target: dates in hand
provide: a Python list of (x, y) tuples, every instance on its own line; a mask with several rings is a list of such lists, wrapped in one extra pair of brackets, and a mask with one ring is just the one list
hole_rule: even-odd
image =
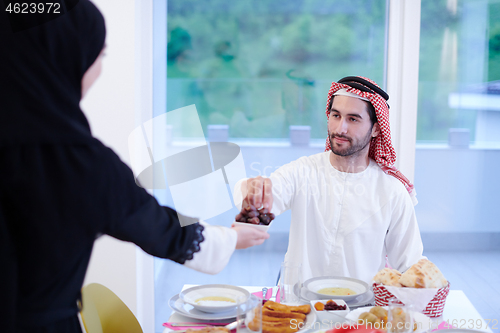
[(241, 211), (235, 218), (235, 222), (241, 222), (254, 224), (259, 225), (269, 225), (273, 219), (274, 221), (275, 215), (269, 212), (269, 210), (265, 208), (259, 209), (251, 205), (246, 205), (248, 206), (243, 207)]

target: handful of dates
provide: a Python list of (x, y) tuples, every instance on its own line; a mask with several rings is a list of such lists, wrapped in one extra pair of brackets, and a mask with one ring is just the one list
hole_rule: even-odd
[(238, 222), (249, 223), (259, 225), (269, 225), (275, 217), (274, 213), (270, 213), (268, 209), (264, 208), (258, 209), (252, 205), (247, 205), (242, 208), (240, 213), (235, 217), (235, 221)]

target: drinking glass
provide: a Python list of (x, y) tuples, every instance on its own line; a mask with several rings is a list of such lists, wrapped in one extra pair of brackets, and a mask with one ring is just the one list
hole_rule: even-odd
[(412, 313), (412, 307), (409, 305), (405, 305), (399, 304), (398, 300), (394, 298), (389, 300), (388, 308), (388, 312), (387, 333), (412, 333), (414, 330), (414, 321)]
[(243, 296), (237, 297), (236, 301), (237, 303), (237, 333), (262, 333), (262, 300), (252, 294), (248, 299)]
[(292, 262), (286, 262), (286, 261), (281, 264), (280, 279), (279, 285), (280, 291), (280, 302), (286, 304), (298, 304), (300, 301), (300, 292), (302, 284), (302, 272), (300, 263)]

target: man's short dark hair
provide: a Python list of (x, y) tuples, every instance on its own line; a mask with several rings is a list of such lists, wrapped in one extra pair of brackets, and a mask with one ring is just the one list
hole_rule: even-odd
[[(367, 111), (369, 115), (372, 127), (377, 121), (377, 119), (375, 109), (371, 102), (362, 100), (366, 103), (367, 109)], [(328, 109), (331, 110), (333, 104), (333, 100), (335, 96), (336, 95), (333, 95), (330, 102), (329, 107)]]

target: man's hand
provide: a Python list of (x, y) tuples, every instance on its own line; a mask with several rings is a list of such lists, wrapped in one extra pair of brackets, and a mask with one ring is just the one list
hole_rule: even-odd
[(236, 249), (245, 249), (253, 246), (262, 244), (262, 243), (271, 236), (267, 232), (248, 226), (242, 226), (233, 224), (231, 228), (237, 232), (237, 240)]
[(264, 178), (258, 175), (258, 177), (246, 179), (248, 180), (242, 184), (243, 204), (242, 209), (250, 205), (258, 209), (262, 207), (267, 208), (270, 212), (273, 204), (272, 187), (272, 182), (270, 178)]

